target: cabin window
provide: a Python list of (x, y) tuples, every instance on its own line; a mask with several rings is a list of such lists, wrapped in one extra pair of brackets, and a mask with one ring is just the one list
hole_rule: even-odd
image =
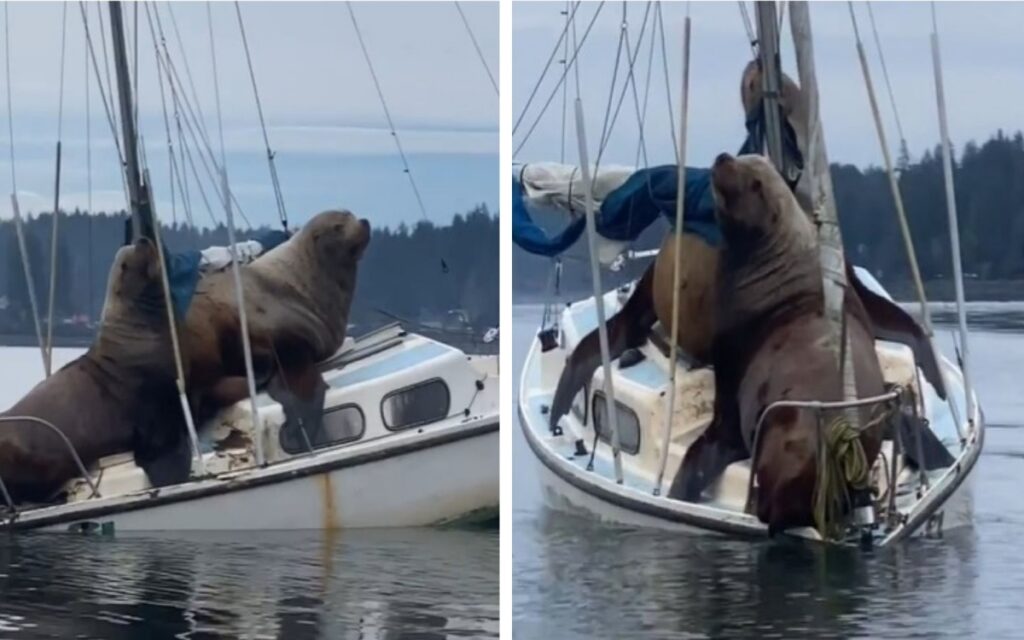
[[(616, 400), (614, 404), (617, 412), (617, 424), (619, 433), (620, 447), (622, 451), (635, 456), (640, 450), (640, 426), (639, 419), (635, 412), (622, 403)], [(593, 397), (593, 407), (594, 425), (599, 438), (604, 442), (610, 444), (612, 440), (611, 428), (607, 419), (607, 405), (605, 393), (595, 390)]]
[(382, 418), (386, 427), (392, 430), (401, 430), (441, 420), (448, 416), (450, 405), (450, 391), (442, 379), (433, 379), (391, 393), (384, 397), (381, 407)]
[(310, 447), (317, 449), (354, 441), (362, 438), (365, 428), (365, 418), (361, 409), (355, 404), (347, 404), (325, 410), (321, 427), (315, 431), (311, 431), (307, 428), (305, 433), (299, 424), (290, 420), (283, 425), (280, 431), (280, 445), (288, 454), (297, 454), (309, 451)]

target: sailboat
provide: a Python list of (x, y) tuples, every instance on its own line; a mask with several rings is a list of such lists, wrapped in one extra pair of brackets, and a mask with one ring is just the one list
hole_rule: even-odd
[[(637, 283), (609, 291), (601, 289), (599, 262), (616, 266), (640, 253), (628, 251), (627, 229), (640, 217), (670, 202), (676, 233), (702, 234), (701, 221), (682, 217), (684, 193), (686, 216), (700, 204), (680, 176), (677, 190), (673, 165), (670, 185), (658, 181), (657, 169), (593, 168), (588, 161), (582, 106), (576, 97), (576, 132), (580, 147), (579, 166), (519, 163), (513, 172), (516, 244), (533, 253), (556, 256), (586, 232), (595, 293), (547, 315), (525, 358), (517, 400), (520, 423), (549, 506), (613, 524), (759, 539), (770, 533), (753, 508), (757, 490), (751, 457), (730, 463), (698, 502), (667, 497), (672, 480), (688, 449), (710, 424), (714, 411), (714, 373), (687, 360), (674, 344), (675, 328), (657, 324), (642, 345), (615, 358), (609, 353), (604, 320), (620, 310)], [(836, 529), (792, 527), (783, 535), (835, 545), (886, 546), (914, 536), (933, 535), (970, 523), (970, 478), (984, 443), (984, 416), (967, 374), (968, 339), (938, 49), (937, 33), (933, 37), (939, 110), (947, 167), (947, 191), (959, 315), (959, 363), (938, 355), (946, 399), (924, 378), (911, 350), (903, 345), (876, 339), (875, 350), (890, 393), (872, 398), (845, 397), (840, 403), (815, 400), (788, 403), (816, 413), (885, 404), (920, 418), (949, 454), (944, 464), (929, 467), (911, 464), (921, 440), (917, 431), (906, 441), (895, 430), (883, 441), (881, 452), (868, 474), (872, 503), (852, 508)], [(782, 76), (779, 52), (780, 22), (775, 2), (755, 2), (757, 32), (746, 24), (765, 85), (757, 123), (749, 120), (747, 153), (763, 153), (785, 177), (794, 166), (787, 164), (786, 133), (778, 103)], [(584, 336), (596, 330), (602, 340), (602, 362), (573, 401), (570, 412), (553, 423), (550, 412), (567, 360)], [(802, 87), (808, 100), (810, 125), (819, 127), (809, 2), (787, 3)], [(594, 21), (590, 21), (573, 53), (567, 33), (576, 34), (577, 3), (568, 3), (566, 25), (555, 51), (565, 42), (564, 82)], [(688, 12), (684, 26), (683, 91), (677, 153), (678, 166), (685, 166), (686, 102), (690, 21)], [(834, 236), (819, 236), (820, 251), (842, 251), (830, 193), (813, 201), (825, 205), (814, 213), (824, 221), (831, 208)], [(804, 170), (819, 188), (828, 166), (822, 145), (808, 151)], [(550, 238), (531, 217), (542, 210), (572, 221), (562, 234)], [(853, 266), (859, 281), (876, 294), (892, 301), (891, 296), (867, 270)], [(931, 336), (927, 306), (918, 277), (922, 329)], [(872, 106), (875, 100), (858, 35), (858, 45)], [(627, 47), (624, 57), (630, 64), (622, 92), (634, 75), (633, 57)], [(884, 133), (875, 107), (876, 126), (888, 162)], [(898, 187), (892, 178), (893, 194), (899, 204)]]
[[(0, 476), (0, 529), (91, 532), (185, 530), (323, 529), (444, 525), (494, 521), (498, 506), (498, 356), (469, 355), (450, 345), (406, 330), (397, 322), (358, 337), (347, 337), (338, 352), (319, 366), (327, 385), (322, 428), (312, 441), (287, 428), (283, 407), (263, 391), (225, 410), (207, 424), (193, 425), (183, 392), (182, 401), (193, 452), (191, 474), (187, 482), (154, 488), (129, 451), (85, 465), (69, 441), (67, 453), (75, 459), (82, 475), (67, 484), (58, 503), (18, 506), (11, 501)], [(148, 172), (141, 162), (121, 3), (109, 2), (109, 23), (120, 115), (125, 184), (131, 206), (132, 232), (160, 243)], [(242, 259), (234, 235), (227, 174), (211, 152), (208, 158), (223, 185), (229, 235), (230, 267), (237, 275)], [(268, 142), (268, 158), (279, 204), (280, 192)], [(165, 79), (173, 87), (173, 68), (164, 61)], [(167, 309), (173, 308), (164, 270)], [(248, 371), (250, 389), (255, 389), (251, 364)], [(243, 345), (249, 350), (243, 313)], [(40, 424), (38, 428), (59, 430), (59, 425)], [(241, 290), (237, 302), (244, 309)], [(193, 132), (202, 126), (193, 120)]]

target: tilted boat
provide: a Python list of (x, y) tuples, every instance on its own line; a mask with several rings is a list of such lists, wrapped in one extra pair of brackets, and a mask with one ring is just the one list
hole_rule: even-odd
[[(665, 444), (663, 432), (669, 383), (668, 334), (659, 324), (640, 350), (644, 357), (631, 367), (616, 359), (612, 367), (622, 466), (622, 484), (616, 481), (601, 368), (577, 397), (570, 412), (555, 429), (550, 428), (548, 412), (565, 360), (582, 337), (596, 327), (595, 301), (591, 298), (572, 303), (560, 314), (558, 347), (545, 351), (539, 336), (532, 343), (523, 368), (517, 402), (521, 427), (538, 466), (545, 497), (552, 507), (585, 514), (611, 523), (761, 537), (766, 536), (768, 527), (747, 510), (752, 486), (750, 459), (733, 463), (711, 488), (708, 502), (692, 503), (667, 497), (668, 488), (687, 448), (709, 424), (713, 414), (714, 384), (713, 371), (707, 367), (682, 370), (676, 376), (676, 395), (664, 477), (658, 484)], [(956, 419), (949, 406), (919, 374), (909, 347), (878, 341), (875, 347), (887, 382), (913, 392), (923, 405), (916, 408), (956, 461), (952, 465), (922, 473), (907, 463), (903, 453), (916, 444), (886, 440), (871, 475), (876, 492), (880, 527), (872, 530), (875, 544), (884, 545), (915, 534), (933, 534), (971, 522), (969, 476), (981, 452), (984, 435), (983, 415), (976, 401), (973, 419)], [(957, 407), (967, 406), (961, 371), (955, 364), (942, 357), (947, 393)], [(604, 302), (609, 314), (614, 313), (629, 294), (628, 287), (605, 294)], [(821, 540), (816, 528), (793, 530), (794, 535)], [(884, 291), (865, 271), (859, 271), (862, 281), (884, 295)], [(851, 532), (850, 543), (860, 543), (859, 532)]]
[[(48, 504), (13, 504), (0, 476), (0, 529), (72, 531), (322, 529), (423, 526), (495, 521), (499, 502), (498, 475), (498, 356), (470, 355), (453, 346), (406, 330), (396, 322), (354, 339), (350, 338), (319, 368), (327, 385), (322, 424), (312, 433), (264, 391), (222, 411), (206, 425), (192, 425), (177, 341), (174, 345), (180, 394), (193, 455), (188, 481), (154, 488), (130, 451), (85, 464), (58, 426), (29, 416), (9, 417), (5, 420), (31, 421), (60, 435), (81, 472)], [(148, 172), (142, 165), (126, 54), (124, 21), (119, 2), (110, 2), (110, 32), (121, 119), (121, 136), (117, 135), (111, 110), (107, 112), (118, 151), (124, 149), (125, 184), (133, 220), (132, 231), (161, 245)], [(174, 116), (186, 125), (197, 147), (206, 132), (173, 65), (161, 24), (158, 6), (144, 6), (161, 75), (174, 96)], [(218, 263), (209, 268), (234, 270), (236, 287), (241, 264), (254, 256), (243, 256), (244, 243), (235, 243), (231, 193), (225, 169), (207, 145), (200, 158), (216, 193), (222, 189), (230, 247), (204, 252), (199, 264)], [(260, 113), (277, 206), (286, 233), (288, 228), (274, 162)], [(84, 5), (82, 17), (97, 82), (103, 88)], [(175, 319), (168, 275), (164, 272), (164, 295), (173, 337)], [(238, 291), (243, 349), (249, 351), (242, 291)], [(36, 321), (47, 372), (52, 341), (44, 345)], [(246, 359), (249, 389), (256, 389), (250, 357)], [(60, 146), (58, 141), (57, 193), (59, 202)], [(235, 7), (244, 44), (241, 8)], [(191, 154), (182, 142), (182, 161)], [(14, 195), (15, 220), (22, 234)], [(169, 148), (173, 175), (175, 151)], [(349, 11), (358, 35), (355, 14)]]
[[(248, 399), (226, 410), (199, 431), (203, 462), (193, 460), (193, 479), (181, 484), (154, 489), (130, 452), (105, 458), (69, 484), (65, 503), (15, 508), (0, 513), (0, 526), (12, 529), (79, 530), (315, 529), (422, 526), (486, 521), (498, 517), (498, 379), (497, 356), (469, 356), (450, 346), (405, 331), (398, 325), (391, 325), (348, 343), (321, 368), (330, 387), (326, 395), (323, 429), (306, 442), (300, 429), (286, 422), (281, 406), (263, 392), (256, 398), (262, 428), (256, 429)], [(257, 465), (255, 439), (262, 436), (265, 464)]]
[[(714, 221), (701, 199), (709, 189), (692, 175), (706, 170), (670, 166), (634, 169), (589, 165), (581, 99), (576, 95), (576, 133), (580, 149), (578, 166), (549, 163), (517, 165), (513, 171), (514, 238), (521, 248), (540, 255), (557, 256), (583, 234), (586, 221), (594, 296), (573, 302), (559, 312), (546, 307), (544, 320), (527, 353), (516, 400), (521, 427), (536, 464), (548, 506), (612, 523), (758, 538), (767, 536), (769, 528), (754, 515), (757, 487), (751, 458), (731, 463), (712, 483), (698, 503), (666, 496), (687, 450), (709, 425), (714, 413), (714, 374), (711, 367), (696, 365), (672, 344), (676, 329), (657, 324), (640, 347), (612, 356), (603, 322), (622, 308), (636, 282), (609, 292), (601, 289), (599, 263), (621, 265), (624, 257), (647, 257), (658, 252), (627, 252), (629, 243), (649, 221), (673, 211), (675, 231), (704, 236)], [(939, 109), (947, 173), (947, 197), (959, 313), (959, 363), (936, 354), (947, 394), (943, 400), (923, 375), (909, 346), (876, 339), (875, 347), (888, 392), (870, 399), (845, 396), (842, 402), (784, 400), (768, 406), (764, 414), (786, 405), (818, 414), (827, 412), (871, 406), (905, 414), (917, 427), (909, 432), (892, 429), (868, 474), (872, 503), (852, 508), (835, 535), (808, 526), (785, 531), (788, 535), (836, 544), (883, 546), (917, 535), (936, 535), (971, 521), (970, 477), (985, 440), (983, 414), (967, 377), (967, 335), (955, 211), (936, 36), (933, 36)], [(782, 77), (777, 54), (779, 22), (774, 3), (760, 2), (757, 6), (757, 35), (747, 26), (765, 85), (759, 113), (748, 113), (746, 153), (765, 153), (784, 177), (803, 170), (811, 186), (817, 221), (835, 225), (834, 236), (819, 235), (825, 291), (836, 262), (825, 251), (841, 252), (830, 186), (822, 187), (828, 166), (823, 147), (807, 149), (807, 163), (791, 164), (783, 116), (778, 102)], [(567, 359), (585, 335), (598, 330), (603, 360), (573, 401), (571, 411), (553, 424), (549, 414)], [(806, 3), (789, 4), (802, 88), (816, 104), (809, 16)], [(685, 165), (686, 89), (690, 19), (687, 13), (684, 36), (683, 106), (679, 126), (678, 165)], [(561, 234), (551, 238), (530, 218), (543, 210), (573, 220)], [(940, 444), (942, 464), (924, 463), (923, 433), (927, 428)], [(889, 294), (865, 269), (853, 267), (862, 284), (891, 301)], [(923, 333), (933, 339), (927, 303), (918, 277)], [(899, 216), (903, 208), (887, 150), (885, 154)], [(902, 226), (912, 267), (917, 272), (907, 226)], [(873, 107), (875, 101), (858, 36), (858, 46)], [(598, 158), (611, 134), (606, 118)], [(566, 39), (578, 5), (566, 12)], [(574, 63), (589, 27), (573, 52), (563, 56)], [(875, 123), (884, 150), (885, 136), (875, 107)], [(817, 112), (811, 111), (808, 124), (821, 130)], [(635, 70), (631, 59), (623, 97)], [(818, 456), (823, 456), (823, 433), (818, 431)], [(693, 210), (703, 208), (704, 219), (693, 220)], [(644, 135), (643, 115), (637, 106), (640, 134)], [(639, 33), (642, 41), (649, 8)], [(757, 435), (751, 449), (757, 454)]]

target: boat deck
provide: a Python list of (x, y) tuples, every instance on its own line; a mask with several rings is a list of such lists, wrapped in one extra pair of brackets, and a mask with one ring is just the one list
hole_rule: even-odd
[[(533, 451), (550, 473), (549, 494), (569, 493), (576, 504), (567, 506), (565, 494), (558, 497), (561, 506), (578, 507), (600, 518), (607, 518), (609, 509), (617, 514), (609, 519), (631, 524), (693, 528), (747, 535), (765, 535), (766, 526), (746, 511), (751, 461), (734, 462), (709, 489), (708, 499), (698, 504), (664, 498), (686, 450), (711, 421), (714, 395), (713, 374), (709, 368), (692, 368), (681, 360), (677, 377), (676, 400), (664, 477), (659, 487), (657, 479), (663, 447), (669, 361), (661, 347), (666, 337), (657, 333), (640, 348), (643, 359), (623, 369), (618, 361), (612, 363), (622, 454), (622, 484), (617, 484), (609, 435), (595, 428), (592, 412), (603, 411), (604, 372), (598, 368), (587, 388), (579, 394), (570, 413), (561, 419), (558, 431), (550, 429), (548, 413), (565, 359), (585, 335), (597, 327), (594, 299), (585, 299), (566, 308), (560, 316), (561, 345), (545, 353), (535, 339), (523, 371), (519, 404), (522, 426)], [(913, 389), (932, 430), (957, 462), (922, 475), (901, 462), (897, 475), (895, 507), (905, 525), (877, 532), (879, 543), (908, 534), (905, 524), (920, 526), (926, 507), (934, 513), (935, 499), (944, 502), (963, 480), (980, 451), (983, 428), (979, 409), (973, 422), (961, 421), (965, 439), (962, 445), (956, 415), (963, 412), (965, 396), (960, 371), (944, 357), (941, 362), (956, 413), (917, 372), (908, 347), (878, 341), (876, 347), (887, 381)], [(607, 316), (615, 314), (629, 290), (607, 292), (604, 298)], [(884, 492), (888, 486), (888, 471), (881, 462), (874, 469), (875, 484)], [(890, 461), (894, 444), (887, 440), (879, 460)], [(818, 538), (817, 531), (803, 529), (791, 532), (802, 537)], [(862, 278), (884, 294), (884, 290), (869, 276)], [(955, 526), (960, 517), (946, 517), (946, 527)]]

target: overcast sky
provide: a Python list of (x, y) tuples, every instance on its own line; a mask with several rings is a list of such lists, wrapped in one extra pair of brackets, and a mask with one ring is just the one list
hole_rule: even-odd
[[(301, 2), (242, 3), (241, 7), (268, 129), (290, 218), (297, 223), (326, 208), (346, 207), (382, 226), (422, 219), (399, 159), (345, 4)], [(441, 223), (481, 202), (498, 211), (498, 98), (453, 2), (352, 3), (430, 220)], [(11, 66), (17, 182), (23, 212), (52, 209), (54, 150), (57, 132), (62, 4), (44, 2), (9, 4)], [(214, 2), (212, 16), (231, 186), (254, 225), (275, 222), (277, 218), (257, 113), (233, 2)], [(68, 4), (64, 108), (62, 208), (84, 207), (87, 201), (85, 78), (87, 60), (83, 23), (78, 3)], [(139, 9), (139, 104), (141, 125), (161, 219), (171, 219), (166, 140), (153, 46), (144, 9)], [(184, 76), (184, 59), (175, 39), (170, 13), (176, 18), (208, 129), (216, 141), (216, 115), (206, 2), (157, 5), (174, 62)], [(110, 131), (92, 78), (93, 203), (96, 210), (124, 208), (124, 198)], [(498, 74), (498, 6), (492, 2), (464, 2), (461, 6), (493, 74)], [(0, 96), (0, 216), (9, 216), (10, 171), (6, 94)], [(91, 33), (99, 56), (99, 13), (109, 29), (107, 6), (88, 2)], [(210, 224), (210, 218), (193, 184), (191, 197), (196, 224)], [(135, 22), (133, 5), (125, 3), (127, 28)]]
[[(936, 4), (950, 129), (954, 147), (961, 148), (967, 140), (984, 140), (1001, 128), (1013, 132), (1024, 127), (1024, 57), (1020, 32), (1024, 25), (1024, 3), (944, 2)], [(745, 137), (739, 97), (739, 75), (752, 54), (737, 2), (694, 2), (689, 5), (692, 27), (688, 145), (688, 165), (705, 167), (722, 151), (736, 151)], [(880, 166), (882, 161), (857, 56), (847, 2), (813, 3), (811, 13), (824, 131), (831, 161)], [(888, 2), (872, 4), (898, 109), (911, 154), (915, 157), (937, 144), (939, 134), (930, 43), (931, 17), (929, 2)], [(563, 27), (562, 2), (514, 3), (513, 8), (513, 113), (518, 118)], [(622, 3), (606, 3), (580, 53), (580, 76), (591, 157), (596, 153), (611, 81), (622, 16)], [(670, 162), (673, 155), (659, 46), (656, 51), (646, 126), (650, 164)], [(560, 160), (562, 99), (560, 91), (516, 160)], [(632, 97), (628, 93), (602, 163), (635, 164), (639, 129)], [(678, 106), (681, 67), (682, 28), (687, 3), (665, 3), (663, 8), (673, 103)], [(861, 2), (854, 5), (892, 148), (899, 142), (865, 6)], [(554, 85), (555, 73), (550, 73), (514, 139), (517, 147)], [(642, 101), (653, 17), (642, 42), (635, 72)], [(630, 3), (627, 18), (631, 44), (636, 45), (647, 3)], [(797, 77), (786, 13), (783, 37), (783, 71)], [(566, 160), (576, 163), (577, 154), (571, 104), (575, 94), (570, 90)], [(584, 2), (576, 16), (577, 33), (581, 38), (598, 4)], [(623, 62), (617, 86), (621, 87), (626, 68)]]

